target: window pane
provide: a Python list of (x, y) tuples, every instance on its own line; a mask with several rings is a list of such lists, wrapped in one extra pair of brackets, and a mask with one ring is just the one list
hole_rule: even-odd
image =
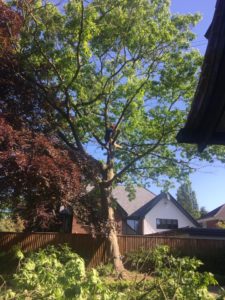
[(158, 219), (157, 217), (156, 222), (156, 228), (159, 229), (174, 229), (178, 228), (178, 220), (176, 219)]
[(139, 221), (137, 220), (127, 220), (127, 223), (133, 230), (137, 231), (138, 229)]

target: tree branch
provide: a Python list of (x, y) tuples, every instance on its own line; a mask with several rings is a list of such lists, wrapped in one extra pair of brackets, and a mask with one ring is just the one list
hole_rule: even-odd
[(78, 40), (76, 54), (77, 69), (74, 75), (69, 83), (66, 88), (67, 91), (71, 85), (72, 85), (74, 81), (77, 77), (79, 73), (81, 67), (80, 60), (80, 49), (82, 37), (84, 26), (84, 7), (83, 0), (80, 0), (81, 4), (81, 14), (80, 27), (78, 36)]
[(139, 160), (141, 159), (156, 149), (160, 143), (162, 138), (154, 145), (154, 146), (141, 154), (136, 156), (133, 160), (129, 161), (131, 162), (129, 163), (120, 171), (116, 174), (115, 175), (113, 179), (111, 181), (112, 183), (115, 179), (116, 180), (121, 177), (122, 177), (123, 174), (133, 165)]

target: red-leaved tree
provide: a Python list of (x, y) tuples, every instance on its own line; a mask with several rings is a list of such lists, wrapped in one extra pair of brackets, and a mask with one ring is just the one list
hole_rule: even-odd
[(0, 0), (0, 10), (1, 14), (0, 19), (0, 47), (1, 53), (5, 53), (4, 54), (8, 53), (12, 51), (14, 47), (22, 25), (22, 17), (16, 12), (15, 12), (6, 5), (4, 3), (2, 0)]
[(54, 230), (57, 226), (59, 220), (58, 215), (60, 205), (68, 206), (72, 206), (79, 196), (81, 192), (81, 171), (84, 165), (82, 159), (64, 146), (54, 137), (54, 133), (48, 131), (48, 138), (45, 134), (44, 128), (48, 126), (48, 122), (44, 115), (43, 103), (40, 103), (39, 98), (41, 92), (37, 87), (32, 84), (32, 79), (28, 82), (23, 76), (24, 72), (21, 68), (16, 52), (17, 43), (23, 19), (19, 13), (12, 10), (0, 0), (0, 9), (1, 13), (0, 18), (0, 207), (7, 207), (14, 213), (21, 215), (25, 220), (26, 230)]
[(37, 134), (25, 129), (16, 130), (0, 116), (0, 201), (2, 205), (9, 206), (14, 211), (22, 215), (26, 221), (26, 228), (33, 230), (50, 230), (54, 228), (56, 224), (60, 205), (68, 206), (72, 204), (80, 194), (81, 190), (81, 177), (79, 168), (72, 158), (72, 153), (60, 145), (59, 141), (53, 138), (47, 138), (42, 134)]

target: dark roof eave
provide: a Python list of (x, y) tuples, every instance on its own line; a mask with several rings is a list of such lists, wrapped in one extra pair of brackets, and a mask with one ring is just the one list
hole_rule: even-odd
[[(207, 142), (202, 139), (203, 135), (204, 137), (204, 132), (195, 130), (193, 129), (186, 128), (182, 128), (177, 135), (177, 137), (176, 137), (178, 142), (181, 143), (197, 144), (199, 148), (199, 150), (203, 150), (207, 145), (225, 145), (225, 132), (215, 132), (207, 141)], [(206, 127), (205, 130), (207, 129)]]
[(223, 126), (222, 130), (217, 130), (218, 125), (225, 119), (224, 115), (225, 107), (225, 90), (224, 86), (225, 70), (225, 25), (224, 21), (225, 13), (225, 0), (217, 0), (216, 8), (212, 23), (207, 33), (207, 36), (209, 40), (198, 85), (187, 121), (184, 128), (180, 130), (177, 136), (178, 142), (187, 143), (195, 143), (199, 145), (200, 151), (210, 144), (216, 144), (223, 145), (225, 144), (224, 139), (225, 129)]

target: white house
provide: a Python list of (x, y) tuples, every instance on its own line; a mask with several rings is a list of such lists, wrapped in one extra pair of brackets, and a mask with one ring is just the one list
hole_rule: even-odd
[[(178, 228), (190, 227), (194, 228), (199, 227), (198, 223), (177, 201), (168, 193), (162, 193), (159, 195), (154, 197), (154, 194), (142, 188), (137, 188), (136, 196), (134, 200), (130, 201), (125, 197), (125, 192), (121, 189), (125, 187), (120, 187), (116, 197), (119, 204), (128, 213), (127, 220), (127, 224), (138, 234), (150, 234)], [(145, 203), (133, 212), (135, 206), (136, 208), (141, 201)]]

